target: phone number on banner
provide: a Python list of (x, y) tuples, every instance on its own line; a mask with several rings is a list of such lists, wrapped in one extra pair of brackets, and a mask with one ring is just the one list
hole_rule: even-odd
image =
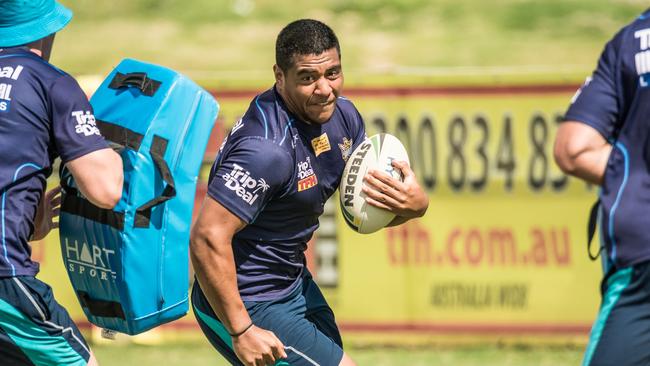
[[(456, 193), (467, 192), (481, 193), (491, 184), (496, 184), (505, 192), (516, 191), (520, 184), (533, 192), (564, 192), (573, 180), (559, 170), (554, 163), (552, 152), (555, 133), (562, 118), (560, 113), (549, 114), (534, 112), (525, 120), (516, 120), (511, 114), (505, 113), (500, 117), (492, 118), (480, 113), (468, 116), (461, 114), (454, 114), (445, 120), (437, 120), (433, 114), (426, 114), (420, 118), (413, 118), (403, 115), (391, 120), (381, 115), (366, 117), (366, 127), (369, 135), (382, 132), (393, 134), (403, 142), (411, 158), (411, 164), (419, 179), (427, 191), (434, 192), (444, 185), (451, 191)], [(591, 191), (593, 187), (576, 181), (577, 184), (583, 184), (586, 191)]]

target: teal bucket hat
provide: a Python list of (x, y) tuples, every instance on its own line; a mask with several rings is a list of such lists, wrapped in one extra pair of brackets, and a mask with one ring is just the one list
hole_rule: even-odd
[(9, 47), (27, 44), (45, 37), (60, 30), (65, 27), (72, 17), (72, 12), (68, 9), (54, 0), (0, 0), (0, 47)]

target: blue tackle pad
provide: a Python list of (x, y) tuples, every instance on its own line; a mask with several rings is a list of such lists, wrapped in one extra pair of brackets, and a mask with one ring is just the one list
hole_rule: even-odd
[(185, 315), (188, 310), (189, 268), (188, 248), (197, 177), (209, 137), (218, 113), (218, 105), (212, 96), (189, 79), (170, 69), (129, 59), (121, 62), (104, 81), (91, 98), (97, 124), (103, 135), (122, 156), (124, 168), (124, 185), (121, 199), (112, 211), (93, 206), (77, 189), (70, 174), (63, 168), (61, 180), (64, 189), (60, 218), (60, 238), (63, 258), (72, 284), (85, 314), (92, 323), (104, 328), (129, 334), (137, 334)]

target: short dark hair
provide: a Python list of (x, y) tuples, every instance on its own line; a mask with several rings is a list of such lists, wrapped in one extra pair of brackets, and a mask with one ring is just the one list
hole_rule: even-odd
[(293, 57), (296, 55), (308, 55), (313, 54), (317, 55), (335, 47), (340, 58), (341, 54), (338, 39), (331, 28), (325, 24), (319, 21), (311, 19), (300, 19), (285, 26), (279, 34), (276, 41), (276, 64), (285, 72), (293, 66)]

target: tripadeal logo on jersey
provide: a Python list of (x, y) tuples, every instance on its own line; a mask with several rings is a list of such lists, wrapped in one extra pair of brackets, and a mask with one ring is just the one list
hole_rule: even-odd
[(298, 169), (298, 179), (299, 177), (298, 186), (298, 191), (300, 192), (316, 186), (318, 182), (317, 178), (311, 165), (310, 158), (306, 156), (306, 161), (299, 162), (297, 165)]
[(251, 177), (251, 174), (238, 164), (234, 163), (233, 168), (230, 172), (223, 175), (222, 177), (225, 181), (224, 186), (235, 192), (235, 194), (245, 202), (252, 206), (252, 205), (257, 199), (259, 195), (259, 191), (266, 192), (270, 187), (262, 177), (258, 179)]
[(639, 30), (634, 33), (634, 37), (639, 40), (639, 46), (640, 52), (635, 54), (635, 64), (637, 73), (639, 76), (639, 85), (642, 87), (646, 87), (650, 86), (650, 27), (645, 29)]
[[(12, 84), (6, 83), (0, 83), (0, 112), (8, 112), (11, 99)], [(4, 79), (17, 80), (20, 75), (21, 71), (23, 70), (23, 66), (19, 65), (14, 68), (9, 66), (0, 68), (0, 79)]]
[(70, 116), (74, 117), (77, 124), (75, 127), (75, 132), (78, 134), (82, 134), (85, 136), (97, 135), (101, 135), (100, 131), (96, 125), (96, 120), (93, 114), (89, 111), (73, 111)]
[(8, 78), (13, 80), (17, 80), (20, 75), (20, 74), (24, 68), (20, 65), (18, 65), (14, 68), (15, 67), (8, 66), (0, 68), (0, 78)]

